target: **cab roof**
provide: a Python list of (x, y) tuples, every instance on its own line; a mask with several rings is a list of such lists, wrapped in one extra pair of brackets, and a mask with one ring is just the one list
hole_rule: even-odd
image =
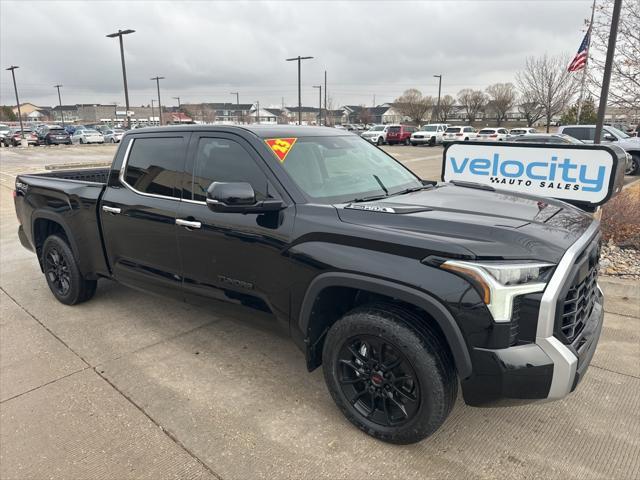
[(174, 132), (183, 130), (198, 132), (212, 131), (221, 132), (249, 132), (261, 138), (313, 137), (330, 136), (357, 136), (345, 130), (327, 127), (286, 125), (191, 125), (174, 125), (158, 127), (146, 127), (129, 131), (133, 133)]

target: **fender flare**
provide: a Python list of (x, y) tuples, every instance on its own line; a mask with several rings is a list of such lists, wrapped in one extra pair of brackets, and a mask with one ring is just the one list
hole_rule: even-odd
[(35, 236), (35, 225), (37, 221), (41, 219), (53, 221), (61, 226), (69, 242), (72, 251), (76, 257), (76, 261), (78, 261), (79, 251), (76, 241), (64, 219), (61, 215), (45, 210), (35, 210), (31, 217), (31, 240), (35, 251), (37, 254), (37, 248)]
[(442, 331), (452, 353), (457, 371), (461, 379), (469, 377), (472, 372), (472, 367), (470, 355), (461, 331), (452, 315), (441, 302), (425, 292), (394, 282), (371, 277), (348, 273), (328, 272), (317, 276), (308, 287), (303, 300), (298, 322), (298, 326), (305, 336), (305, 343), (310, 347), (309, 338), (310, 320), (315, 301), (321, 291), (328, 287), (346, 287), (364, 290), (374, 293), (395, 298), (416, 306), (427, 312), (436, 322)]

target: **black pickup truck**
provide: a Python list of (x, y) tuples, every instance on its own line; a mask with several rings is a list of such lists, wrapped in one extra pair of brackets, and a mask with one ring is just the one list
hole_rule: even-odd
[(309, 371), (322, 365), (328, 389), (345, 416), (359, 428), (383, 441), (413, 443), (433, 433), (445, 420), (454, 404), (460, 384), (466, 404), (478, 406), (560, 399), (574, 390), (586, 371), (595, 350), (603, 320), (603, 296), (596, 282), (600, 244), (599, 221), (565, 202), (513, 194), (474, 183), (439, 183), (423, 181), (383, 151), (352, 134), (329, 128), (277, 126), (243, 127), (192, 126), (134, 130), (124, 135), (110, 169), (21, 175), (16, 180), (15, 205), (20, 222), (19, 237), (25, 247), (35, 252), (53, 296), (69, 306), (91, 299), (99, 279), (108, 278), (138, 289), (214, 306), (226, 301), (247, 314), (260, 316), (287, 331), (305, 355)]

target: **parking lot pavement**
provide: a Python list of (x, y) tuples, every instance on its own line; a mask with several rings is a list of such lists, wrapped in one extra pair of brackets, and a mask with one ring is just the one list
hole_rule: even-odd
[[(496, 409), (467, 408), (460, 399), (447, 422), (433, 437), (412, 446), (393, 446), (376, 441), (352, 427), (333, 404), (319, 370), (307, 374), (303, 356), (284, 335), (267, 325), (252, 323), (231, 312), (206, 310), (134, 291), (108, 281), (101, 281), (94, 300), (72, 308), (57, 303), (49, 292), (34, 256), (19, 245), (10, 189), (2, 183), (0, 197), (0, 478), (216, 478), (221, 479), (288, 478), (390, 478), (479, 479), (502, 478), (529, 479), (639, 479), (640, 473), (640, 284), (627, 281), (603, 281), (607, 310), (601, 341), (589, 372), (576, 391), (562, 402)], [(413, 152), (428, 149), (393, 147)]]

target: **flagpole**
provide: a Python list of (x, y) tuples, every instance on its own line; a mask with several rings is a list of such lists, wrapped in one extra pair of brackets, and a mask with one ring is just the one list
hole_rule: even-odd
[(587, 52), (587, 56), (585, 64), (582, 78), (580, 91), (577, 108), (577, 113), (576, 124), (580, 125), (580, 119), (581, 115), (584, 92), (586, 81), (589, 62), (590, 48), (592, 29), (594, 18), (594, 14), (595, 10), (596, 0), (593, 0), (591, 18), (588, 29), (589, 35), (588, 39)]

